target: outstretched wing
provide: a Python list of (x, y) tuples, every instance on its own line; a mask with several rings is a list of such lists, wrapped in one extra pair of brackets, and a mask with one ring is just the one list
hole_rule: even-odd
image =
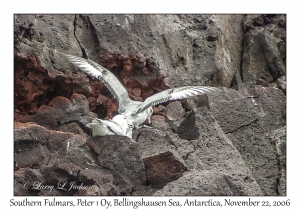
[(165, 90), (150, 97), (145, 100), (142, 107), (137, 110), (136, 114), (140, 113), (149, 107), (155, 105), (171, 100), (175, 100), (187, 98), (194, 96), (203, 94), (219, 90), (218, 88), (205, 86), (186, 86), (182, 87)]
[(124, 106), (129, 99), (128, 93), (124, 87), (120, 82), (115, 75), (105, 68), (91, 60), (86, 59), (75, 56), (62, 53), (59, 53), (64, 57), (70, 62), (76, 66), (81, 70), (87, 74), (102, 81), (119, 103), (119, 107)]

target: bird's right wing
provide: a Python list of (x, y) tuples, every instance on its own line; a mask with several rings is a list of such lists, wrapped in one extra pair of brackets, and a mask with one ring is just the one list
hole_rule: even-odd
[(127, 104), (126, 101), (130, 100), (127, 91), (117, 78), (115, 75), (105, 68), (92, 60), (86, 59), (71, 55), (62, 53), (58, 53), (60, 54), (64, 57), (70, 62), (76, 66), (81, 70), (87, 74), (102, 81), (119, 103), (119, 107), (123, 105), (123, 104)]
[(219, 88), (206, 86), (186, 86), (182, 87), (176, 88), (166, 90), (158, 93), (148, 98), (143, 102), (143, 106), (139, 108), (136, 112), (136, 114), (140, 113), (149, 107), (152, 106), (171, 100), (175, 100), (187, 98), (198, 95), (220, 90)]

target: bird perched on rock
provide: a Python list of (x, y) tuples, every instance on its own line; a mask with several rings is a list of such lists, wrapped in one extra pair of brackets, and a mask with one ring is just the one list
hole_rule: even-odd
[(92, 120), (92, 122), (87, 124), (87, 126), (91, 128), (92, 132), (92, 136), (99, 136), (116, 135), (129, 136), (127, 137), (132, 138), (132, 125), (128, 124), (124, 116), (120, 115), (117, 115), (110, 120), (102, 120), (97, 118)]
[[(214, 91), (219, 90), (218, 88), (205, 86), (187, 86), (176, 88), (166, 90), (149, 97), (143, 102), (138, 101), (134, 101), (130, 99), (127, 91), (114, 74), (105, 68), (91, 60), (82, 58), (75, 56), (66, 54), (62, 54), (66, 59), (87, 74), (93, 77), (102, 81), (116, 99), (119, 105), (118, 111), (120, 115), (124, 117), (128, 123), (128, 125), (123, 124), (122, 128), (128, 132), (129, 127), (131, 124), (134, 128), (138, 128), (147, 118), (150, 123), (150, 117), (153, 112), (152, 106), (171, 100), (183, 99), (194, 96), (203, 94)], [(122, 119), (122, 117), (118, 117), (118, 119)]]

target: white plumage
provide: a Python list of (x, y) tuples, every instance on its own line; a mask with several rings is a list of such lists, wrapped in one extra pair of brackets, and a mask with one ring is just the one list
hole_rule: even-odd
[[(128, 124), (131, 125), (136, 128), (140, 125), (147, 119), (150, 121), (150, 117), (153, 112), (152, 106), (171, 100), (176, 100), (190, 97), (203, 94), (214, 91), (219, 90), (219, 89), (214, 87), (200, 86), (187, 86), (176, 88), (166, 90), (149, 97), (143, 102), (135, 101), (131, 100), (128, 95), (127, 91), (116, 77), (115, 75), (105, 68), (98, 64), (90, 60), (66, 54), (62, 54), (68, 61), (72, 63), (78, 67), (87, 74), (102, 81), (104, 84), (111, 92), (118, 102), (119, 106), (118, 111), (119, 113), (118, 118), (113, 120), (115, 123), (119, 120), (124, 120), (121, 116), (125, 117), (125, 118), (128, 123), (127, 126), (124, 122), (121, 126), (123, 131), (121, 132), (113, 132), (120, 135), (125, 132), (125, 137), (130, 135), (127, 133), (131, 133), (132, 129), (128, 127)], [(91, 127), (92, 129), (96, 129), (97, 125), (93, 124)], [(106, 135), (112, 135), (108, 131)], [(97, 131), (95, 134), (102, 133)]]
[(92, 129), (92, 136), (99, 136), (114, 135), (118, 135), (127, 136), (130, 138), (132, 138), (132, 127), (126, 120), (124, 116), (120, 115), (117, 115), (110, 120), (93, 119), (92, 122), (86, 125)]

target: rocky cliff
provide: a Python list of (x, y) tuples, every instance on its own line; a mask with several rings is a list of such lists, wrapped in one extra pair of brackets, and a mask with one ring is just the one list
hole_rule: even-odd
[[(14, 195), (221, 195), (286, 195), (285, 159), (286, 146), (286, 15), (280, 15), (117, 15), (14, 15)], [(110, 120), (117, 112), (118, 104), (101, 82), (87, 76), (55, 52), (62, 52), (91, 59), (112, 71), (125, 87), (133, 100), (144, 101), (148, 96), (169, 88), (187, 85), (207, 85), (220, 87), (220, 92), (178, 101), (167, 102), (154, 107), (151, 127), (134, 130), (133, 139), (121, 136), (91, 137), (86, 124), (94, 117)], [(71, 190), (72, 183), (83, 187)], [(66, 190), (58, 189), (63, 182)], [(56, 186), (48, 191), (45, 186)]]

